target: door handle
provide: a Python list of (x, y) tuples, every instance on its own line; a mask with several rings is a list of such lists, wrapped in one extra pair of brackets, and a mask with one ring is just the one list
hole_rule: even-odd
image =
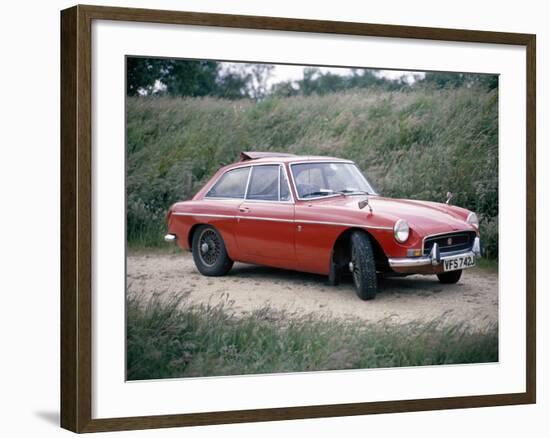
[(239, 211), (243, 213), (246, 213), (250, 211), (251, 210), (247, 207), (239, 207)]

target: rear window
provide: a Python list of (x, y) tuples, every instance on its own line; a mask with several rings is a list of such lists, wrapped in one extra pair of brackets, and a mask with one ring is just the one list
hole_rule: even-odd
[(244, 198), (250, 167), (244, 167), (226, 171), (209, 191), (205, 197), (228, 198)]

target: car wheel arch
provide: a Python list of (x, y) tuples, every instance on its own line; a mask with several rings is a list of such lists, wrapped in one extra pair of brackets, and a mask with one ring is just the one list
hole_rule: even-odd
[(193, 224), (188, 233), (187, 238), (189, 249), (193, 250), (192, 249), (193, 238), (194, 234), (200, 226), (206, 225), (211, 226), (214, 228), (211, 224), (205, 223), (196, 223), (194, 224)]
[(356, 227), (350, 227), (339, 234), (332, 247), (329, 272), (335, 268), (344, 268), (349, 261), (349, 256), (351, 248), (351, 235), (355, 232), (360, 232), (366, 234), (370, 239), (373, 249), (376, 262), (377, 270), (384, 271), (389, 269), (388, 259), (380, 244), (374, 236), (365, 229)]

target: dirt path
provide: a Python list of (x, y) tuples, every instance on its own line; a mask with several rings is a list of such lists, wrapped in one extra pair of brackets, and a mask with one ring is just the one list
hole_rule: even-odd
[(344, 319), (353, 318), (374, 322), (386, 319), (397, 322), (420, 320), (428, 321), (440, 317), (449, 322), (465, 321), (475, 327), (483, 327), (498, 320), (498, 274), (476, 268), (465, 271), (459, 283), (454, 285), (443, 285), (433, 276), (416, 276), (382, 279), (379, 286), (379, 293), (374, 301), (363, 302), (355, 295), (353, 284), (348, 281), (336, 287), (328, 286), (326, 277), (315, 275), (236, 263), (227, 276), (214, 278), (200, 275), (196, 269), (190, 254), (182, 252), (175, 254), (151, 253), (130, 253), (127, 260), (127, 282), (130, 293), (149, 295), (159, 293), (168, 296), (173, 294), (189, 293), (189, 299), (196, 303), (216, 302), (227, 299), (233, 301), (236, 311), (244, 313), (269, 305), (275, 308), (298, 314), (311, 313)]

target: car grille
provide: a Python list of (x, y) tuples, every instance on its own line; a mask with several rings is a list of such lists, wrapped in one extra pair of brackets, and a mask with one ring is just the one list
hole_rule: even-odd
[(468, 250), (472, 248), (476, 234), (475, 232), (471, 231), (467, 232), (457, 232), (426, 237), (424, 240), (423, 255), (429, 255), (434, 243), (438, 244), (441, 254), (457, 252)]

